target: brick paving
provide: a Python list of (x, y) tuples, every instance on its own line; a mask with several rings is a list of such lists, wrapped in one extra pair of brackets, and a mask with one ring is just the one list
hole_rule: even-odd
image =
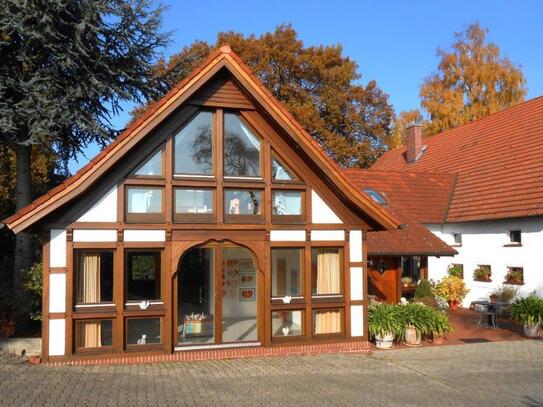
[(293, 406), (308, 405), (315, 406), (344, 405), (409, 406), (506, 405), (543, 406), (543, 341), (510, 341), (452, 346), (394, 350), (363, 355), (355, 354), (330, 354), (314, 356), (240, 359), (211, 361), (133, 365), (85, 366), (65, 366), (61, 367), (29, 366), (20, 359), (0, 353), (0, 406), (47, 405), (59, 406), (64, 405), (134, 406), (199, 405), (209, 406), (222, 405), (251, 406), (270, 405)]

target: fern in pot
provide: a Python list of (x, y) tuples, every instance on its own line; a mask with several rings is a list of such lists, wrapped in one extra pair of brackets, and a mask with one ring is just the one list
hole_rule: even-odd
[(388, 349), (392, 348), (395, 338), (403, 337), (404, 331), (404, 325), (399, 313), (399, 306), (382, 303), (378, 303), (370, 306), (368, 310), (368, 328), (370, 336), (374, 338), (376, 346), (381, 349)]
[(515, 320), (523, 324), (524, 336), (532, 338), (538, 338), (541, 324), (543, 320), (543, 298), (540, 298), (534, 295), (531, 295), (514, 301), (510, 308), (511, 317)]

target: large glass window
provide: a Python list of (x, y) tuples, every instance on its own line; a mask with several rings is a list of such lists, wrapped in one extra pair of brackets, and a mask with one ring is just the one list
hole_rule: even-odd
[(249, 190), (224, 190), (224, 207), (225, 215), (262, 215), (261, 200), (261, 191)]
[(311, 255), (312, 265), (311, 269), (312, 277), (312, 295), (338, 295), (342, 293), (342, 282), (341, 251), (339, 248), (313, 248)]
[(303, 310), (279, 310), (272, 312), (272, 336), (276, 338), (299, 336), (303, 335)]
[(152, 213), (156, 214), (162, 212), (162, 188), (132, 187), (128, 187), (127, 192), (127, 212), (130, 214), (148, 214)]
[(241, 121), (237, 115), (232, 113), (225, 113), (224, 118), (224, 172), (225, 176), (242, 177), (261, 177), (260, 162), (260, 151), (261, 147), (259, 137)]
[(273, 202), (272, 209), (273, 210), (272, 214), (275, 216), (296, 216), (301, 217), (303, 210), (303, 193), (300, 191), (274, 191), (272, 201)]
[(162, 344), (161, 330), (161, 318), (157, 317), (150, 318), (128, 318), (126, 324), (126, 345), (143, 345)]
[(137, 169), (134, 174), (138, 176), (145, 176), (150, 177), (163, 176), (163, 153), (162, 149), (160, 149)]
[(296, 180), (296, 177), (292, 171), (286, 166), (276, 157), (272, 157), (272, 179), (275, 181), (292, 181)]
[(272, 297), (297, 296), (302, 296), (302, 257), (303, 249), (299, 248), (272, 248)]
[(78, 251), (76, 255), (75, 292), (75, 296), (76, 304), (85, 304), (113, 302), (113, 251)]
[(175, 174), (198, 175), (213, 175), (213, 136), (212, 132), (213, 116), (211, 112), (203, 111), (197, 114), (175, 137), (175, 157), (174, 170)]
[(158, 251), (131, 251), (127, 254), (126, 277), (126, 296), (129, 301), (152, 300), (161, 300), (161, 266), (160, 261), (161, 253)]
[(113, 345), (113, 324), (111, 319), (105, 319), (103, 320), (80, 320), (76, 321), (76, 348), (84, 349), (87, 348), (97, 348), (111, 346)]
[(212, 215), (214, 212), (214, 191), (210, 189), (199, 189), (177, 188), (175, 190), (175, 213), (179, 215)]

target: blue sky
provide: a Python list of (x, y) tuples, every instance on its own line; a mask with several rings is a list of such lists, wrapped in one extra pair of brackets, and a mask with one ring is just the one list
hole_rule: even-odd
[[(306, 45), (331, 44), (343, 44), (345, 54), (358, 63), (363, 82), (374, 79), (387, 94), (396, 112), (419, 107), (418, 90), (425, 77), (435, 71), (438, 61), (436, 50), (438, 46), (446, 47), (453, 42), (455, 32), (464, 30), (471, 23), (477, 21), (490, 30), (488, 39), (500, 46), (503, 55), (522, 67), (527, 80), (528, 98), (543, 95), (543, 25), (541, 21), (543, 1), (524, 1), (520, 2), (480, 0), (463, 1), (359, 1), (285, 0), (247, 1), (184, 1), (162, 0), (169, 7), (165, 13), (164, 30), (173, 31), (173, 42), (165, 52), (166, 57), (197, 39), (214, 42), (218, 32), (229, 30), (256, 35), (273, 30), (280, 23), (291, 23)], [(98, 151), (96, 146), (90, 146), (78, 162), (73, 161), (69, 167), (72, 173), (87, 163)], [(130, 106), (112, 122), (121, 129), (128, 119)]]

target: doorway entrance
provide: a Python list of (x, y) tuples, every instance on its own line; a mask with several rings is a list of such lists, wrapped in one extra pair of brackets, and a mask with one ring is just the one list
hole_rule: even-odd
[(240, 246), (214, 243), (204, 246), (191, 248), (184, 254), (179, 263), (176, 285), (177, 298), (176, 317), (176, 344), (180, 347), (189, 345), (200, 346), (225, 344), (242, 345), (258, 342), (259, 338), (258, 321), (258, 275), (254, 256), (250, 250)]

